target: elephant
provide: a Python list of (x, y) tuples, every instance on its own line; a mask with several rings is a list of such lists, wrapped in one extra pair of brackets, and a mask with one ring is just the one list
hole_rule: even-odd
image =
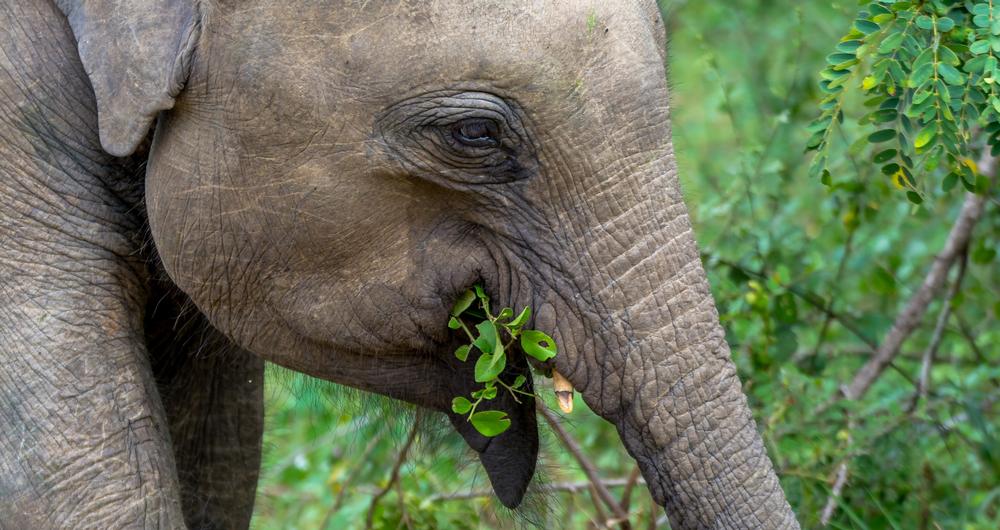
[[(539, 443), (533, 400), (498, 397), (494, 406), (510, 415), (511, 427), (498, 437), (484, 438), (451, 410), (451, 398), (474, 390), (470, 364), (454, 360), (455, 336), (447, 327), (448, 309), (471, 286), (480, 284), (498, 305), (535, 308), (531, 326), (553, 335), (561, 352), (543, 366), (561, 374), (597, 414), (612, 423), (674, 529), (798, 528), (749, 409), (712, 298), (679, 184), (670, 133), (664, 21), (654, 0), (481, 0), (5, 0), (0, 6), (0, 177), (0, 528), (246, 528), (252, 513), (261, 451), (264, 361), (443, 413), (479, 458), (501, 503), (516, 508), (533, 476)], [(527, 361), (517, 357), (502, 377), (524, 374), (533, 388)]]

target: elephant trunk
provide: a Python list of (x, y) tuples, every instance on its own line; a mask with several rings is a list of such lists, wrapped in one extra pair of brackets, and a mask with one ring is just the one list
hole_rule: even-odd
[[(555, 292), (575, 291), (575, 297), (549, 297), (539, 316), (541, 329), (551, 326), (567, 354), (555, 357), (556, 368), (569, 379), (594, 411), (615, 424), (628, 452), (636, 459), (657, 503), (665, 507), (674, 529), (798, 529), (798, 523), (785, 499), (750, 412), (716, 310), (677, 183), (671, 152), (576, 210), (589, 213), (584, 234), (585, 252), (575, 245), (578, 266), (563, 276), (570, 285), (554, 286)], [(575, 327), (559, 314), (575, 313), (582, 325)]]
[(797, 523), (786, 501), (748, 407), (726, 344), (719, 331), (700, 336), (696, 331), (689, 336), (686, 350), (675, 350), (676, 344), (658, 340), (639, 347), (635, 355), (646, 366), (634, 375), (635, 380), (624, 395), (635, 397), (623, 400), (621, 412), (614, 421), (629, 453), (638, 461), (655, 500), (666, 508), (673, 528), (684, 529), (772, 529), (797, 528)]

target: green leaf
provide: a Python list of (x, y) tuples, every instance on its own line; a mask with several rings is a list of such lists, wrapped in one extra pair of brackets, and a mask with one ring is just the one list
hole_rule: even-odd
[(914, 140), (914, 144), (915, 148), (920, 149), (931, 143), (935, 138), (937, 134), (937, 129), (933, 126), (926, 127), (918, 134)]
[(879, 46), (878, 51), (881, 54), (886, 55), (891, 53), (897, 49), (903, 41), (905, 34), (901, 31), (899, 31), (890, 35), (883, 40)]
[(862, 44), (862, 40), (848, 40), (839, 43), (836, 47), (837, 51), (845, 53), (855, 53)]
[(857, 30), (866, 35), (877, 31), (881, 29), (879, 25), (871, 21), (863, 19), (858, 19), (854, 21), (854, 26)]
[[(450, 313), (450, 315), (457, 317), (470, 307), (477, 297), (474, 292), (469, 289), (461, 294), (452, 307)], [(451, 329), (457, 329), (456, 327)]]
[(475, 346), (485, 353), (492, 354), (497, 348), (497, 331), (495, 325), (492, 321), (487, 320), (479, 323), (476, 327), (479, 332), (479, 336), (474, 341)]
[(507, 324), (508, 327), (518, 329), (525, 325), (529, 319), (531, 315), (531, 311), (530, 307), (525, 307), (519, 315)]
[(516, 389), (521, 387), (521, 386), (525, 384), (527, 378), (523, 375), (518, 375), (515, 379), (513, 383), (512, 382), (511, 387)]
[(948, 17), (941, 17), (936, 20), (936, 29), (940, 32), (947, 32), (951, 30), (955, 27), (955, 21)]
[(953, 66), (958, 66), (961, 62), (958, 56), (951, 49), (946, 46), (939, 46), (939, 60), (947, 63)]
[(471, 347), (470, 345), (464, 345), (457, 348), (454, 353), (455, 357), (464, 363), (467, 360)]
[(520, 338), (520, 343), (525, 353), (530, 356), (542, 362), (546, 361), (554, 357), (557, 353), (557, 347), (553, 339), (544, 333), (536, 330), (526, 330)]
[(878, 164), (884, 163), (896, 157), (897, 151), (894, 149), (887, 149), (876, 154), (873, 158), (874, 162)]
[(502, 309), (501, 310), (497, 315), (497, 319), (505, 319), (509, 318), (513, 315), (513, 311), (510, 307), (506, 307)]
[(806, 150), (811, 150), (816, 149), (822, 144), (825, 137), (825, 131), (816, 131), (807, 141), (806, 146)]
[(873, 133), (868, 136), (868, 143), (880, 143), (885, 142), (891, 140), (896, 137), (896, 131), (892, 129), (882, 129), (884, 130), (877, 131)]
[(505, 354), (493, 355), (483, 353), (477, 360), (474, 371), (475, 382), (483, 383), (495, 379), (504, 369), (506, 365)]
[(871, 113), (872, 123), (879, 124), (893, 121), (897, 119), (898, 115), (897, 111), (894, 109), (882, 109)]
[(934, 72), (934, 65), (931, 63), (926, 63), (916, 68), (911, 74), (909, 79), (912, 87), (919, 87), (933, 76)]
[(504, 432), (510, 427), (511, 421), (505, 412), (499, 411), (478, 411), (471, 416), (470, 420), (476, 430), (485, 437), (494, 437)]
[(475, 295), (480, 299), (486, 301), (488, 301), (488, 297), (485, 292), (481, 285), (475, 285), (474, 287)]
[(450, 317), (448, 324), (448, 327), (453, 330), (458, 329), (462, 326), (459, 320), (453, 316), (454, 317)]
[(917, 18), (915, 23), (918, 28), (926, 30), (930, 30), (934, 28), (934, 21), (930, 16), (922, 15)]
[(917, 205), (922, 204), (923, 200), (921, 196), (917, 193), (913, 191), (907, 191), (906, 196), (909, 201)]
[(989, 51), (990, 45), (989, 41), (983, 40), (978, 40), (970, 45), (969, 48), (970, 52), (976, 55), (984, 54)]
[(838, 65), (849, 61), (856, 60), (855, 54), (845, 53), (834, 53), (826, 57), (828, 64), (833, 65)]
[(484, 388), (482, 392), (482, 396), (484, 400), (490, 400), (495, 398), (497, 394), (497, 388), (494, 386), (489, 386)]
[(956, 185), (960, 176), (955, 172), (950, 172), (944, 179), (942, 182), (942, 191), (946, 193), (951, 191)]
[(972, 252), (971, 256), (972, 262), (981, 265), (990, 264), (996, 257), (997, 253), (996, 249), (980, 245)]
[(467, 413), (471, 410), (472, 404), (469, 400), (464, 397), (455, 397), (452, 402), (452, 409), (456, 414), (463, 415)]
[(938, 63), (938, 71), (948, 84), (957, 86), (964, 85), (965, 81), (964, 77), (957, 69), (950, 65), (942, 62), (943, 63)]

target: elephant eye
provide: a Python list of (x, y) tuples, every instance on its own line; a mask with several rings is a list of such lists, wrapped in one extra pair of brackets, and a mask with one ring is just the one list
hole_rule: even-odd
[(491, 120), (481, 119), (469, 119), (460, 121), (453, 126), (451, 132), (452, 136), (456, 142), (469, 147), (478, 148), (494, 148), (499, 146), (499, 129), (496, 123)]

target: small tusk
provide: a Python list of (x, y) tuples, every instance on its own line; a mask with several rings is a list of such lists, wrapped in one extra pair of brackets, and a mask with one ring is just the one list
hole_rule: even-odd
[(553, 370), (552, 374), (555, 393), (561, 410), (565, 413), (571, 413), (573, 409), (573, 388), (570, 382), (557, 371)]

